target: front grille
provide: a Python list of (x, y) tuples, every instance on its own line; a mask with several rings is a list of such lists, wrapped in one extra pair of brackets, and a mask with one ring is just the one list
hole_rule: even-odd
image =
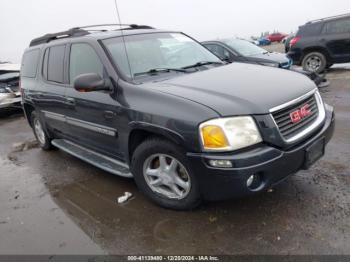
[[(314, 93), (312, 96), (302, 100), (290, 106), (284, 108), (272, 113), (272, 115), (278, 127), (281, 134), (282, 134), (283, 138), (287, 140), (295, 136), (307, 128), (313, 123), (315, 122), (319, 114), (317, 102)], [(299, 109), (308, 103), (311, 112), (309, 115), (301, 119), (299, 122), (293, 123), (290, 114), (295, 111)]]

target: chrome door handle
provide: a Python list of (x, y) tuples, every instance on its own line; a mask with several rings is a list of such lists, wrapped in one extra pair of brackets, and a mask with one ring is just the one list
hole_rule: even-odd
[(112, 111), (104, 111), (103, 116), (104, 114), (104, 118), (109, 119), (111, 119), (115, 117), (116, 115), (116, 113)]

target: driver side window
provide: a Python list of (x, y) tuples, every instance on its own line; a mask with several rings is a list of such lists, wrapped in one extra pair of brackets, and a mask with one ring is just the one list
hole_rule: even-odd
[(206, 46), (208, 49), (222, 60), (229, 60), (230, 58), (230, 53), (223, 47), (219, 45), (213, 44), (208, 44), (210, 45), (206, 45)]
[(77, 44), (72, 44), (70, 54), (69, 76), (70, 84), (73, 84), (75, 78), (81, 74), (90, 73), (97, 73), (103, 78), (104, 67), (94, 49), (88, 44), (79, 43)]

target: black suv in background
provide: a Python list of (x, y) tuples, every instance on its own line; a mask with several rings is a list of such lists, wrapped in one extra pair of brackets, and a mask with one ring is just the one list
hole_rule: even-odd
[(300, 27), (295, 37), (290, 41), (290, 49), (287, 56), (291, 57), (296, 65), (302, 65), (304, 70), (315, 72), (319, 73), (332, 66), (333, 64), (350, 62), (350, 14), (337, 16), (311, 21)]
[(315, 84), (304, 76), (290, 71), (248, 64), (235, 63), (227, 65), (198, 42), (181, 32), (157, 30), (147, 26), (130, 25), (114, 30), (99, 30), (95, 27), (74, 28), (64, 32), (46, 35), (33, 40), (23, 56), (21, 74), (22, 101), (26, 116), (41, 147), (46, 150), (54, 146), (113, 174), (134, 178), (139, 189), (152, 200), (162, 206), (175, 209), (190, 209), (195, 207), (203, 200), (217, 200), (231, 197), (248, 195), (263, 191), (301, 169), (306, 169), (324, 154), (325, 146), (333, 134), (334, 120), (333, 108), (324, 104)]

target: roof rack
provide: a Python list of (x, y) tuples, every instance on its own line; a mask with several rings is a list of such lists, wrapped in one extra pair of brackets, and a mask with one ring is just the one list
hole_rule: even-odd
[(312, 24), (310, 23), (320, 22), (325, 20), (329, 20), (332, 19), (345, 17), (350, 16), (350, 13), (348, 13), (344, 14), (335, 16), (326, 17), (324, 18), (312, 20), (307, 22), (306, 24)]
[[(102, 29), (98, 30), (98, 29), (89, 30), (88, 28), (104, 27), (115, 26), (119, 26), (120, 28), (115, 29), (115, 31), (120, 30), (144, 29), (154, 29), (153, 27), (145, 25), (129, 24), (100, 24), (98, 25), (92, 25), (72, 28), (66, 31), (59, 32), (55, 33), (47, 34), (38, 38), (33, 39), (30, 43), (30, 47), (35, 46), (41, 44), (47, 43), (51, 41), (63, 38), (73, 37), (84, 36), (96, 31), (103, 32), (109, 31), (110, 30)], [(121, 27), (126, 27), (124, 28)]]

